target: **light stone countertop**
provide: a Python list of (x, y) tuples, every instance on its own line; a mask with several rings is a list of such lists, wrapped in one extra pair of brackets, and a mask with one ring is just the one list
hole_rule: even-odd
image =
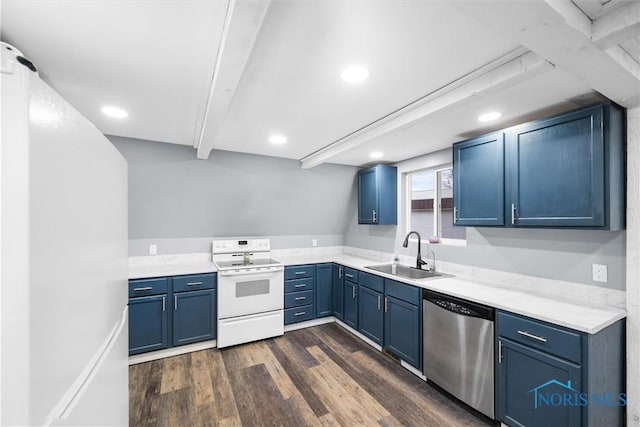
[[(273, 250), (271, 256), (286, 265), (294, 265), (333, 262), (384, 277), (464, 299), (592, 334), (596, 333), (626, 316), (624, 305), (625, 292), (593, 286), (531, 277), (441, 262), (437, 263), (438, 271), (454, 274), (454, 277), (411, 280), (367, 269), (366, 266), (390, 263), (392, 254), (348, 248), (335, 247), (294, 250)], [(185, 255), (145, 257), (130, 257), (129, 279), (215, 272), (215, 267), (210, 261), (210, 254), (189, 254)], [(401, 256), (401, 264), (412, 265), (413, 257)]]

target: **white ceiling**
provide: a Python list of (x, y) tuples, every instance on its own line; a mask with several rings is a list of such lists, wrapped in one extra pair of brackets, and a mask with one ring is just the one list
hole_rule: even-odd
[[(640, 98), (640, 2), (626, 0), (557, 2), (435, 1), (333, 1), (329, 0), (267, 1), (143, 0), (131, 1), (2, 1), (0, 37), (19, 49), (38, 66), (41, 76), (106, 134), (193, 146), (202, 159), (213, 149), (235, 151), (301, 159), (305, 168), (326, 162), (360, 165), (370, 164), (369, 152), (384, 151), (383, 162), (395, 162), (450, 146), (453, 142), (524, 120), (575, 107), (598, 98), (597, 91), (624, 105), (634, 105)], [(343, 67), (358, 63), (370, 69), (370, 79), (354, 86), (339, 79)], [(129, 118), (119, 121), (102, 116), (99, 109), (109, 103), (128, 109)], [(476, 115), (491, 109), (501, 109), (504, 117), (490, 125), (480, 125)], [(286, 134), (289, 143), (277, 147), (266, 142), (270, 133)]]

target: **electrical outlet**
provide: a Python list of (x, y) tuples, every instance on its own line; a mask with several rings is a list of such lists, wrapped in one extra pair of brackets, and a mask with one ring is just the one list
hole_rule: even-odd
[(312, 247), (317, 247), (317, 239), (313, 238), (315, 239), (312, 239)]
[(607, 283), (607, 265), (599, 264), (593, 264), (592, 267), (592, 281)]
[(155, 244), (150, 244), (149, 247), (149, 255), (156, 255), (157, 253), (157, 245)]

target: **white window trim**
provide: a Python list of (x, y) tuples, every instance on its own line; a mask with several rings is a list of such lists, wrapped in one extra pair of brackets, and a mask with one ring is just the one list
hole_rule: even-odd
[[(399, 171), (402, 175), (403, 179), (400, 180), (402, 186), (401, 191), (402, 197), (399, 198), (400, 207), (404, 220), (402, 225), (405, 235), (410, 232), (411, 216), (410, 202), (411, 200), (411, 189), (410, 174), (428, 169), (433, 170), (436, 177), (444, 170), (453, 168), (453, 163), (444, 163), (446, 164), (434, 165), (431, 164)], [(433, 244), (447, 246), (466, 247), (467, 243), (466, 239), (458, 239), (444, 238), (440, 237), (440, 242)], [(437, 203), (439, 211), (441, 203), (440, 200), (441, 194), (441, 190), (439, 185), (434, 185), (434, 211)], [(441, 224), (441, 215), (434, 215), (434, 230), (437, 230), (438, 237), (442, 235)], [(412, 243), (417, 243), (418, 239), (412, 235), (408, 240)], [(429, 236), (421, 236), (423, 242), (428, 242)]]

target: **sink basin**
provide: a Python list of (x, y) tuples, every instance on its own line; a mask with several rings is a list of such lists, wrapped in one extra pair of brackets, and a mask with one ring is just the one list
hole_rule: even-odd
[(395, 274), (392, 271), (392, 264), (385, 264), (381, 265), (365, 266), (365, 268), (401, 277), (412, 279), (425, 279), (438, 278), (453, 277), (453, 275), (442, 273), (418, 269), (402, 265), (397, 265)]

